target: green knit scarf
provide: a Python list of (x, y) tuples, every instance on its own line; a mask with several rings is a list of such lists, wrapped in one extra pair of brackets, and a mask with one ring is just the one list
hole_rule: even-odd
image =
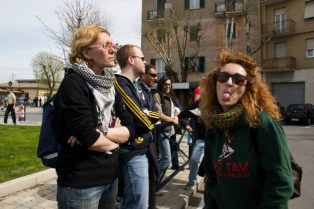
[(243, 108), (242, 104), (236, 104), (232, 109), (227, 112), (219, 113), (214, 115), (213, 118), (213, 126), (222, 129), (228, 129), (234, 127), (239, 118), (243, 112), (244, 108)]

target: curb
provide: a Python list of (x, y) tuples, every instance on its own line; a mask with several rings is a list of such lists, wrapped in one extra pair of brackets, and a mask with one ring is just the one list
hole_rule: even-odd
[(0, 198), (10, 195), (23, 190), (31, 188), (31, 187), (35, 187), (40, 184), (50, 180), (57, 177), (55, 170), (55, 169), (50, 168), (52, 169), (49, 169), (32, 174), (15, 179), (5, 182), (0, 184)]
[[(159, 209), (183, 209), (187, 208), (191, 198), (195, 195), (195, 193), (197, 190), (198, 186), (195, 187), (188, 190), (184, 190), (184, 188), (187, 182), (187, 178), (189, 173), (189, 169), (185, 169), (179, 173), (162, 188), (161, 189), (161, 190), (157, 192), (156, 197), (156, 208)], [(201, 184), (203, 180), (202, 176), (198, 181), (197, 185)]]

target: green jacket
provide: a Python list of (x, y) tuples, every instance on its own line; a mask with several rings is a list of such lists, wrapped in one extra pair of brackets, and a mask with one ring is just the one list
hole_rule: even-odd
[[(204, 162), (206, 174), (208, 178), (205, 184), (205, 209), (288, 209), (288, 201), (292, 195), (294, 186), (286, 137), (281, 125), (267, 114), (262, 112), (261, 117), (261, 124), (258, 128), (254, 130), (248, 126), (243, 114), (237, 123), (236, 127), (227, 131), (219, 129), (208, 130), (205, 139), (205, 153)], [(226, 144), (226, 137), (229, 133), (229, 142)]]

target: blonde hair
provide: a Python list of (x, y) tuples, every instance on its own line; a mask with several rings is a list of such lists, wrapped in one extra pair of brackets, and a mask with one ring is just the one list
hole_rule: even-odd
[(216, 73), (220, 71), (226, 64), (231, 63), (239, 64), (246, 70), (248, 79), (247, 81), (245, 93), (240, 100), (240, 102), (243, 106), (246, 113), (246, 117), (250, 127), (255, 127), (260, 124), (260, 119), (259, 121), (258, 114), (262, 111), (267, 113), (276, 120), (280, 120), (281, 118), (277, 104), (267, 87), (263, 82), (261, 78), (261, 73), (259, 68), (257, 64), (253, 58), (240, 52), (231, 53), (226, 50), (222, 50), (217, 56), (217, 60), (216, 67), (211, 70), (206, 76), (205, 80), (202, 83), (202, 92), (201, 97), (200, 108), (202, 113), (202, 117), (207, 127), (212, 127), (212, 122), (213, 116), (217, 109), (220, 105), (218, 101), (216, 90)]
[(78, 63), (76, 64), (81, 64), (85, 62), (89, 63), (89, 60), (85, 58), (83, 54), (83, 50), (87, 48), (97, 42), (99, 33), (106, 33), (109, 35), (111, 34), (105, 29), (99, 26), (93, 25), (89, 26), (84, 26), (79, 28), (75, 31), (73, 39), (71, 43), (71, 53), (69, 53), (69, 60), (71, 64)]

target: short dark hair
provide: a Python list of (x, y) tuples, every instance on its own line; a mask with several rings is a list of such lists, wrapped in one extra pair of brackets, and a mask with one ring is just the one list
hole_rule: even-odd
[(157, 69), (156, 68), (155, 66), (150, 64), (146, 64), (145, 67), (145, 74), (148, 74), (151, 68)]

